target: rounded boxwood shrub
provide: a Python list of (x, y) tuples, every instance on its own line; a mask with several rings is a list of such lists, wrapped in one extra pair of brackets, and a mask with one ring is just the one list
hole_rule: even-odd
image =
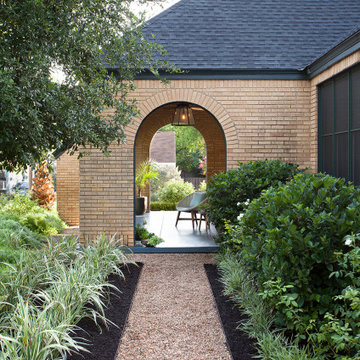
[[(344, 261), (339, 259), (339, 255), (348, 253), (351, 249), (346, 241), (347, 235), (360, 232), (360, 189), (348, 184), (342, 179), (323, 174), (300, 174), (287, 184), (277, 188), (270, 188), (250, 204), (239, 225), (233, 232), (233, 241), (238, 247), (244, 263), (250, 273), (254, 275), (261, 295), (272, 309), (276, 309), (276, 324), (296, 331), (299, 340), (309, 336), (312, 343), (335, 343), (333, 350), (341, 351), (347, 340), (342, 336), (347, 332), (350, 337), (349, 343), (356, 343), (360, 337), (359, 333), (352, 333), (349, 317), (354, 317), (360, 321), (360, 297), (358, 306), (353, 307), (351, 314), (345, 314), (335, 330), (334, 319), (339, 319), (342, 312), (339, 303), (339, 296), (354, 283), (349, 275), (351, 268), (344, 272)], [(352, 309), (349, 301), (348, 309)]]
[(245, 210), (248, 202), (260, 196), (261, 192), (271, 186), (286, 182), (299, 172), (298, 165), (278, 160), (264, 160), (262, 161), (252, 161), (246, 164), (240, 163), (238, 169), (231, 170), (217, 174), (210, 178), (207, 188), (208, 207), (207, 210), (209, 219), (215, 226), (217, 230), (223, 231), (226, 222), (235, 223), (240, 212)]
[(186, 182), (182, 179), (180, 180), (171, 180), (165, 183), (162, 189), (160, 189), (158, 193), (159, 201), (162, 202), (173, 203), (177, 203), (185, 197), (191, 194), (195, 191), (194, 186), (190, 183)]

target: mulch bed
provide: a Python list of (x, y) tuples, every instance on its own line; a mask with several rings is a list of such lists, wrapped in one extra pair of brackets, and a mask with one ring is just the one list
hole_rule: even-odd
[(81, 329), (74, 334), (74, 337), (82, 337), (89, 345), (85, 347), (90, 351), (88, 352), (73, 353), (66, 358), (69, 360), (114, 360), (119, 344), (125, 326), (132, 301), (143, 264), (137, 263), (138, 266), (131, 264), (123, 269), (125, 280), (115, 275), (111, 275), (108, 280), (122, 292), (111, 290), (109, 306), (105, 311), (105, 317), (118, 326), (109, 325), (107, 329), (104, 325), (101, 332), (92, 320), (88, 319), (83, 319), (77, 324)]
[(204, 264), (205, 270), (208, 278), (221, 320), (226, 338), (228, 347), (234, 360), (252, 360), (257, 354), (255, 347), (255, 340), (250, 338), (247, 334), (236, 328), (240, 322), (246, 319), (246, 315), (243, 314), (240, 309), (236, 307), (235, 303), (227, 297), (223, 295), (223, 285), (220, 281), (220, 275), (216, 266), (212, 264)]

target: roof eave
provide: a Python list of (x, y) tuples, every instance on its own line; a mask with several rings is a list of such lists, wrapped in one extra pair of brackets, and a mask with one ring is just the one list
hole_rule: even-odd
[(305, 72), (310, 80), (339, 61), (355, 52), (360, 49), (360, 29), (359, 29), (342, 41), (334, 47), (318, 58), (304, 69)]
[[(304, 71), (295, 69), (212, 69), (190, 68), (188, 69), (182, 69), (182, 73), (169, 73), (160, 70), (159, 75), (169, 80), (244, 80), (307, 80), (308, 76)], [(136, 80), (145, 80), (156, 79), (157, 77), (149, 71), (144, 71), (135, 77)]]

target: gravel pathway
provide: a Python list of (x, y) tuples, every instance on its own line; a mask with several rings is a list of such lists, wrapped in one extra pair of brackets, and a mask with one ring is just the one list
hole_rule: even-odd
[(153, 360), (174, 359), (185, 360), (231, 360), (231, 356), (227, 349), (226, 342), (211, 291), (203, 265), (205, 263), (214, 263), (212, 254), (140, 254), (134, 256), (135, 260), (143, 262), (144, 266), (142, 271), (128, 319), (128, 323), (120, 343), (116, 360)]

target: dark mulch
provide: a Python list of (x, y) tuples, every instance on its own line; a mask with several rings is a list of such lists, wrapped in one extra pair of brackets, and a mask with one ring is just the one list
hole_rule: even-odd
[(82, 330), (77, 331), (74, 336), (83, 338), (91, 344), (86, 347), (90, 352), (83, 352), (76, 354), (74, 353), (66, 357), (69, 360), (114, 360), (121, 337), (126, 323), (132, 300), (143, 264), (137, 263), (138, 266), (131, 264), (123, 269), (125, 280), (115, 275), (111, 275), (108, 280), (122, 292), (111, 289), (109, 307), (105, 311), (106, 318), (110, 320), (118, 326), (109, 325), (108, 329), (103, 325), (101, 333), (99, 329), (91, 319), (83, 319), (77, 324)]
[(222, 323), (228, 346), (234, 360), (249, 360), (254, 359), (254, 357), (257, 353), (255, 349), (255, 341), (242, 331), (237, 329), (240, 322), (246, 319), (246, 315), (243, 314), (240, 309), (236, 307), (235, 303), (227, 297), (223, 295), (223, 284), (219, 281), (220, 275), (216, 266), (212, 264), (204, 264), (205, 269), (213, 294)]

